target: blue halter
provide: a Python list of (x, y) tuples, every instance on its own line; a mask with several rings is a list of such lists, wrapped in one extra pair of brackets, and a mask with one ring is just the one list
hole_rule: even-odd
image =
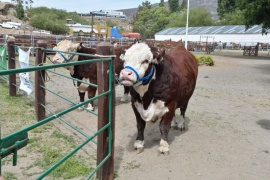
[(150, 73), (146, 76), (142, 78), (140, 78), (140, 77), (136, 70), (134, 69), (130, 66), (125, 66), (124, 69), (128, 69), (132, 71), (136, 74), (137, 80), (134, 84), (134, 85), (141, 81), (142, 81), (142, 85), (146, 85), (150, 79), (154, 72), (154, 66), (152, 66)]
[(61, 55), (61, 56), (64, 60), (64, 62), (68, 62), (72, 59), (74, 58), (75, 54), (72, 54), (68, 59), (60, 52), (56, 52)]

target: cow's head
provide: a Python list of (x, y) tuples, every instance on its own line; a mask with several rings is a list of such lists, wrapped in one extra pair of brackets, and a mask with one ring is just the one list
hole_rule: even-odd
[[(55, 56), (53, 58), (53, 62), (56, 63), (60, 63), (67, 62), (76, 61), (77, 59), (75, 54), (63, 53), (66, 52), (76, 52), (78, 47), (81, 45), (77, 43), (75, 44), (73, 43), (69, 40), (62, 40), (64, 41), (61, 41), (52, 49), (60, 52), (58, 52), (56, 52)], [(63, 51), (61, 52), (59, 51)]]
[(149, 83), (152, 78), (154, 78), (155, 71), (155, 67), (154, 64), (158, 64), (161, 59), (162, 59), (165, 52), (166, 51), (159, 52), (156, 47), (155, 49), (154, 47), (150, 48), (147, 44), (143, 43), (137, 43), (132, 46), (126, 51), (123, 60), (124, 58), (124, 68), (121, 72), (120, 75), (120, 79), (123, 85), (128, 86), (132, 86), (145, 85)]

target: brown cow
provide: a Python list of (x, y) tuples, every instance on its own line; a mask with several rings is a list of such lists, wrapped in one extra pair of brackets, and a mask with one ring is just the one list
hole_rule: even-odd
[[(183, 47), (178, 47), (175, 49), (167, 52), (163, 51), (158, 51), (157, 48), (151, 47), (143, 43), (139, 43), (134, 45), (125, 52), (124, 61), (124, 68), (120, 74), (120, 79), (123, 85), (130, 86), (130, 92), (132, 99), (132, 107), (136, 117), (138, 134), (134, 146), (137, 152), (142, 152), (144, 145), (144, 130), (147, 123), (151, 124), (160, 119), (160, 125), (161, 139), (159, 149), (161, 153), (169, 153), (168, 135), (169, 129), (173, 126), (181, 130), (185, 130), (185, 112), (187, 108), (189, 100), (192, 95), (195, 88), (198, 71), (198, 66), (195, 57)], [(174, 118), (176, 108), (180, 108), (181, 115), (179, 119)]]
[[(96, 63), (88, 63), (88, 64), (72, 66), (73, 67), (67, 67), (67, 68), (70, 72), (71, 76), (74, 78), (95, 84), (97, 84), (97, 68)], [(55, 50), (66, 52), (75, 52), (87, 54), (96, 54), (96, 49), (92, 48), (88, 48), (83, 46), (82, 43), (73, 43), (69, 40), (62, 40), (64, 41), (60, 41), (54, 49)], [(80, 55), (70, 54), (66, 54), (59, 52), (57, 52), (55, 56), (53, 58), (53, 62), (55, 63), (59, 63), (85, 60), (94, 59), (96, 59), (96, 57), (92, 57)], [(91, 98), (95, 96), (97, 88), (90, 86), (83, 84), (85, 83), (77, 82), (78, 93), (79, 93), (80, 98), (80, 102), (84, 102), (85, 92), (88, 91), (88, 98)], [(122, 53), (130, 46), (122, 46), (118, 47), (115, 47), (115, 53), (116, 57), (114, 62), (115, 68), (115, 73), (119, 75), (120, 72), (123, 67), (123, 61), (119, 58)], [(125, 103), (128, 99), (129, 87), (124, 87), (124, 95), (121, 99), (120, 101)], [(94, 110), (93, 102), (89, 103), (87, 108), (90, 110)]]

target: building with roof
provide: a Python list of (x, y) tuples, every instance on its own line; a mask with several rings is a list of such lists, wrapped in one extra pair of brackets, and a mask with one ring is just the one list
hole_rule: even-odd
[[(84, 25), (77, 23), (73, 24), (75, 23), (71, 20), (73, 19), (67, 19), (67, 23), (66, 26), (69, 27), (70, 31), (70, 34), (77, 36), (87, 36), (91, 37), (92, 30), (92, 26), (90, 25)], [(108, 27), (104, 25), (94, 25), (93, 28), (93, 32), (92, 37), (99, 38), (106, 38), (111, 36), (111, 27)]]
[[(90, 25), (84, 25), (77, 23), (75, 24), (66, 24), (67, 27), (69, 27), (72, 33), (71, 34), (79, 36), (89, 36), (90, 38), (92, 30), (92, 26)], [(99, 33), (98, 32), (94, 27), (93, 30), (93, 36), (97, 36), (95, 35)]]
[(31, 0), (12, 0), (9, 2), (15, 5), (16, 5), (20, 2), (22, 5), (24, 9), (25, 10), (33, 8), (32, 7), (32, 5), (33, 1)]
[[(270, 36), (268, 35), (262, 35), (262, 25), (255, 25), (250, 28), (246, 31), (244, 25), (227, 25), (225, 26), (212, 26), (190, 27), (188, 29), (188, 34), (187, 41), (202, 42), (228, 42), (226, 43), (235, 42), (239, 43), (242, 45), (255, 45), (259, 42), (264, 43), (270, 43)], [(181, 40), (184, 42), (186, 41), (186, 27), (180, 27), (176, 28), (168, 28), (161, 31), (155, 34), (155, 40), (163, 41), (166, 40), (178, 41)], [(270, 33), (270, 30), (268, 30), (268, 34)]]
[(113, 17), (122, 19), (126, 19), (126, 15), (121, 11), (107, 10), (101, 10), (99, 11), (94, 11), (90, 12), (90, 15), (92, 15), (96, 17), (104, 17), (108, 18), (109, 17)]

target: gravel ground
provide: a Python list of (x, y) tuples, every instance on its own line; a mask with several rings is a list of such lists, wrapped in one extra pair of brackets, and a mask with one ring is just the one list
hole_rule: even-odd
[[(169, 134), (170, 155), (159, 155), (158, 150), (160, 135), (158, 122), (151, 126), (147, 126), (145, 132), (145, 150), (139, 154), (132, 148), (136, 137), (136, 120), (130, 103), (119, 103), (123, 90), (122, 86), (116, 86), (116, 114), (115, 155), (115, 173), (118, 180), (177, 180), (181, 179), (204, 180), (242, 179), (247, 180), (269, 180), (270, 160), (270, 59), (266, 51), (260, 51), (258, 57), (242, 55), (242, 51), (225, 50), (214, 52), (210, 54), (215, 62), (215, 67), (200, 66), (196, 88), (186, 112), (188, 129), (185, 131), (171, 130)], [(96, 117), (84, 111), (74, 111), (65, 119), (88, 134), (94, 134), (97, 126)], [(71, 80), (62, 78), (59, 80), (56, 75), (50, 74), (50, 81), (45, 85), (54, 90), (59, 94), (63, 94), (78, 103), (79, 98), (76, 90), (73, 86)], [(48, 106), (56, 111), (62, 110), (72, 105), (56, 98), (48, 93), (46, 98)], [(73, 135), (80, 142), (82, 138), (68, 128), (62, 123), (55, 123), (59, 130), (67, 134)], [(96, 145), (92, 143), (84, 148), (85, 154), (92, 154), (96, 152)], [(19, 168), (10, 167), (9, 171), (24, 170), (25, 163), (19, 161)], [(68, 71), (61, 69), (56, 69), (57, 72), (65, 72), (68, 76)], [(198, 53), (200, 57), (204, 53)], [(34, 179), (33, 176), (26, 179)]]

